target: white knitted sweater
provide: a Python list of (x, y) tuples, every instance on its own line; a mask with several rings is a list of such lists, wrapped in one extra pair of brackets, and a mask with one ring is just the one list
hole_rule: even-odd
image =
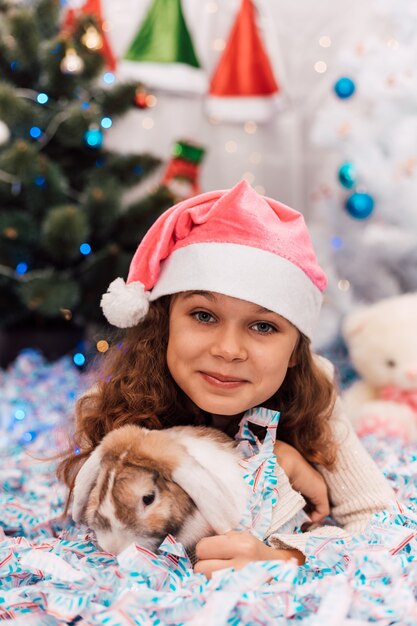
[[(342, 401), (338, 398), (331, 420), (335, 437), (339, 445), (335, 468), (331, 471), (318, 467), (327, 484), (332, 517), (342, 528), (328, 525), (303, 533), (288, 533), (288, 526), (290, 521), (306, 504), (303, 496), (292, 488), (287, 476), (278, 465), (277, 469), (278, 485), (278, 501), (273, 511), (272, 520), (266, 539), (269, 544), (276, 548), (295, 548), (304, 553), (308, 539), (312, 536), (343, 538), (348, 539), (352, 534), (361, 532), (366, 526), (373, 514), (387, 509), (395, 499), (395, 495), (387, 481), (357, 437), (348, 418), (344, 415)], [(285, 532), (279, 532), (285, 526)]]

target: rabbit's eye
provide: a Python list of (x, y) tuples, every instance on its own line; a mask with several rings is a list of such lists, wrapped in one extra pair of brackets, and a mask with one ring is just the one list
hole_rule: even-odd
[(389, 367), (395, 367), (396, 363), (393, 359), (387, 359), (386, 361), (386, 365)]
[(146, 495), (142, 497), (143, 502), (146, 506), (150, 505), (155, 499), (155, 493), (153, 492), (151, 493)]

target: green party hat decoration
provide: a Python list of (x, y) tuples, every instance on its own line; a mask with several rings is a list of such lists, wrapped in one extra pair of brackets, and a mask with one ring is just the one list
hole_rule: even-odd
[(153, 0), (142, 24), (124, 56), (118, 72), (125, 78), (140, 80), (146, 83), (150, 88), (184, 92), (205, 93), (207, 86), (206, 78), (198, 60), (187, 24), (182, 9), (181, 0)]
[(182, 63), (195, 67), (200, 67), (183, 14), (180, 0), (155, 0), (151, 6), (139, 31), (124, 57), (130, 61), (170, 63), (176, 62)]

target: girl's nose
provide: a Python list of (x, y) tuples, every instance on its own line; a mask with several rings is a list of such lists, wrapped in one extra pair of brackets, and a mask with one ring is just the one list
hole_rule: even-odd
[(219, 331), (213, 339), (213, 342), (211, 348), (211, 354), (214, 356), (220, 357), (227, 361), (240, 360), (245, 360), (247, 357), (247, 352), (241, 333), (234, 329), (228, 328), (230, 329), (219, 329)]

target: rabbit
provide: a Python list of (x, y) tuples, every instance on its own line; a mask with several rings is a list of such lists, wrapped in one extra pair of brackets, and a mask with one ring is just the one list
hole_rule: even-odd
[(151, 430), (135, 425), (126, 425), (108, 433), (79, 470), (74, 484), (72, 515), (76, 523), (84, 523), (94, 531), (100, 548), (117, 555), (133, 542), (154, 552), (168, 534), (172, 534), (191, 555), (197, 542), (205, 536), (225, 533), (237, 525), (249, 502), (250, 489), (243, 479), (243, 471), (239, 464), (241, 456), (233, 440), (217, 429), (200, 426), (180, 426), (162, 430)]

